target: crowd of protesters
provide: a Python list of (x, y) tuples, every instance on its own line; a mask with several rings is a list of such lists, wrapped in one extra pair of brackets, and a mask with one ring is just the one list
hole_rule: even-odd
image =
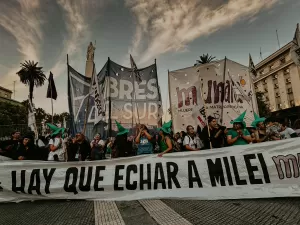
[(78, 133), (73, 137), (69, 137), (63, 128), (56, 129), (50, 134), (44, 137), (39, 137), (38, 141), (34, 141), (35, 137), (34, 133), (30, 132), (21, 137), (20, 132), (16, 131), (11, 134), (11, 140), (8, 140), (0, 142), (0, 155), (16, 160), (33, 160), (56, 161), (87, 161), (102, 160), (110, 158), (131, 157), (137, 155), (157, 154), (158, 157), (163, 157), (164, 154), (183, 151), (195, 151), (213, 149), (239, 145), (244, 145), (285, 139), (299, 137), (300, 133), (300, 120), (296, 120), (292, 129), (287, 123), (279, 121), (273, 118), (260, 118), (256, 115), (251, 127), (247, 128), (244, 120), (245, 112), (236, 119), (230, 122), (234, 125), (230, 128), (219, 125), (216, 118), (209, 116), (207, 119), (207, 125), (201, 130), (199, 126), (195, 129), (192, 125), (188, 125), (185, 131), (173, 134), (172, 129), (172, 121), (166, 123), (153, 134), (144, 124), (137, 125), (135, 136), (129, 136), (129, 131), (116, 121), (118, 132), (116, 137), (105, 140), (101, 138), (100, 134), (96, 134), (93, 140), (89, 141), (82, 133)]

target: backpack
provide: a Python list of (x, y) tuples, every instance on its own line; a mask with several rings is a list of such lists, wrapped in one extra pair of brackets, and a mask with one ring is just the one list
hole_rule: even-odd
[[(171, 152), (180, 152), (181, 150), (180, 144), (173, 139), (174, 138), (169, 137), (171, 141), (172, 145), (173, 148)], [(164, 141), (166, 144), (165, 138)]]

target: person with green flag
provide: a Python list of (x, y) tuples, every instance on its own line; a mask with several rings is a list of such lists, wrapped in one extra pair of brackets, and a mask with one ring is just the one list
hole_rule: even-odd
[(252, 138), (251, 138), (250, 134), (246, 128), (246, 123), (244, 122), (244, 118), (246, 114), (246, 111), (244, 111), (241, 115), (236, 118), (235, 120), (231, 121), (231, 124), (233, 124), (233, 129), (229, 130), (227, 134), (227, 140), (228, 144), (233, 146), (238, 145), (246, 145), (252, 142)]

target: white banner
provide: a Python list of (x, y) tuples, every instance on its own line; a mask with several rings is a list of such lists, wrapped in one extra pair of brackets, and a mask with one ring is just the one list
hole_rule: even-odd
[(170, 103), (172, 115), (172, 119), (174, 131), (178, 132), (182, 131), (186, 131), (186, 126), (190, 125), (194, 126), (199, 124), (202, 129), (205, 125), (205, 114), (203, 102), (201, 95), (200, 86), (200, 81), (198, 76), (197, 71), (201, 66), (197, 67), (192, 67), (174, 71), (169, 72), (169, 77), (168, 75), (169, 83), (169, 87)]
[(167, 154), (160, 158), (155, 155), (151, 155), (102, 161), (66, 163), (22, 161), (0, 161), (0, 202), (46, 199), (73, 199), (108, 200), (119, 201), (158, 198), (171, 198), (207, 200), (226, 199), (285, 197), (300, 196), (299, 170), (300, 158), (300, 138), (251, 145), (230, 147), (221, 149), (207, 150), (196, 152), (183, 152)]
[[(252, 104), (253, 100), (253, 92), (254, 92), (249, 75), (248, 68), (236, 62), (226, 59), (226, 67), (224, 71), (225, 60), (218, 61), (213, 64), (209, 64), (205, 67), (201, 67), (199, 71), (204, 99), (206, 108), (207, 115), (210, 115), (218, 119), (223, 118), (222, 125), (230, 128), (233, 125), (229, 123), (236, 118), (246, 110), (245, 122), (249, 127), (254, 119), (254, 112), (258, 113), (255, 105)], [(223, 76), (225, 71), (225, 77)]]

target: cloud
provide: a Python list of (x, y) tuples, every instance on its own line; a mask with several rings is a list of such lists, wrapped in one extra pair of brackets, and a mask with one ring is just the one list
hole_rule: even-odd
[[(220, 0), (213, 1), (209, 0), (156, 0), (147, 1), (143, 0), (126, 0), (126, 4), (131, 10), (136, 18), (136, 32), (133, 38), (132, 48), (128, 52), (136, 56), (140, 55), (139, 63), (145, 63), (164, 53), (178, 51), (186, 50), (188, 44), (200, 36), (209, 35), (220, 29), (224, 28), (246, 18), (251, 18), (263, 10), (271, 7), (280, 0), (229, 0), (225, 2)], [(147, 40), (145, 44), (140, 40)]]
[(91, 25), (100, 13), (97, 11), (107, 3), (111, 1), (99, 0), (88, 0), (90, 1), (82, 0), (57, 0), (57, 2), (63, 10), (64, 14), (64, 20), (67, 30), (67, 34), (64, 41), (64, 47), (61, 51), (61, 54), (56, 63), (51, 70), (54, 74), (54, 75), (58, 75), (62, 74), (66, 67), (66, 55), (69, 54), (72, 58), (73, 62), (77, 60), (83, 60), (84, 52), (85, 48), (82, 48), (82, 46), (88, 46), (88, 43), (91, 39), (92, 30), (91, 29)]
[[(14, 2), (10, 1), (2, 1), (0, 4), (0, 25), (11, 35), (16, 39), (17, 49), (20, 53), (23, 60), (33, 60), (38, 61), (40, 54), (39, 50), (41, 40), (43, 36), (41, 29), (42, 20), (39, 13), (40, 1), (38, 0), (19, 0)], [(1, 79), (3, 83), (8, 82), (12, 80), (11, 76), (16, 74), (19, 69), (19, 65), (13, 65), (11, 69)]]

